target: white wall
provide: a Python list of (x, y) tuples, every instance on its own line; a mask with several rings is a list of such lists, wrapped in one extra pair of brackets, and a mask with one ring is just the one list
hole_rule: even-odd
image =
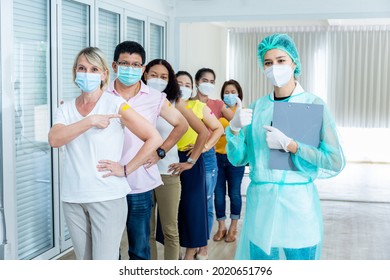
[(272, 18), (281, 19), (318, 19), (377, 18), (383, 18), (390, 17), (390, 0), (322, 0), (281, 0), (275, 1), (253, 0), (205, 0), (201, 1), (187, 0), (175, 0), (176, 17), (181, 18), (203, 18), (203, 21), (249, 20), (272, 19)]
[(214, 94), (211, 98), (219, 98), (221, 86), (225, 80), (226, 74), (226, 29), (218, 25), (207, 23), (189, 23), (180, 25), (180, 64), (175, 69), (175, 71), (182, 70), (188, 71), (194, 78), (197, 70), (204, 67), (213, 69), (216, 74), (216, 90)]
[(308, 0), (280, 0), (276, 3), (272, 1), (248, 0), (175, 0), (173, 11), (175, 15), (173, 34), (174, 41), (172, 47), (174, 51), (167, 57), (175, 69), (185, 69), (194, 75), (197, 69), (204, 66), (214, 69), (217, 75), (217, 91), (219, 91), (224, 80), (230, 78), (226, 76), (226, 46), (227, 28), (237, 26), (253, 26), (266, 25), (326, 25), (334, 23), (340, 23), (339, 19), (349, 19), (349, 24), (354, 24), (351, 20), (359, 21), (360, 19), (385, 18), (390, 19), (390, 0)]
[[(134, 6), (135, 8), (140, 7), (143, 9), (147, 9), (153, 12), (155, 12), (159, 14), (162, 14), (167, 16), (172, 13), (172, 1), (162, 0), (149, 0), (145, 1), (135, 0), (122, 0)], [(114, 4), (119, 1), (115, 0), (109, 0), (107, 1)]]

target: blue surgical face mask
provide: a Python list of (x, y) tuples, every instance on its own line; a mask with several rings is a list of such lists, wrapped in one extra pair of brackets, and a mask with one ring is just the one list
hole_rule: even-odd
[(233, 107), (235, 104), (236, 106), (238, 94), (224, 94), (224, 96), (223, 100), (229, 107)]
[(142, 67), (140, 68), (127, 67), (123, 66), (118, 66), (118, 70), (117, 77), (121, 83), (127, 86), (130, 86), (136, 83), (141, 79), (142, 75)]
[(100, 87), (102, 81), (101, 78), (101, 74), (93, 73), (91, 73), (77, 72), (75, 82), (82, 91), (85, 92), (90, 93), (88, 92), (93, 92)]

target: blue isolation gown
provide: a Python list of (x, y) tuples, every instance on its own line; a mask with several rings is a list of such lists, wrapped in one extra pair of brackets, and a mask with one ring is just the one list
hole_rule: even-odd
[[(341, 172), (345, 165), (345, 159), (338, 138), (335, 124), (325, 103), (318, 97), (310, 93), (305, 92), (297, 81), (293, 94), (285, 101), (273, 101), (273, 92), (257, 100), (248, 107), (254, 110), (252, 123), (240, 130), (239, 135), (233, 135), (229, 127), (226, 128), (227, 148), (228, 160), (235, 166), (249, 165), (250, 183), (247, 190), (246, 212), (235, 256), (236, 259), (320, 259), (323, 235), (323, 225), (320, 201), (316, 187), (313, 181), (317, 178), (330, 178)], [(266, 138), (266, 131), (262, 126), (271, 124), (273, 113), (273, 102), (290, 102), (320, 104), (324, 105), (323, 122), (319, 149), (299, 142), (297, 154), (291, 154), (293, 162), (299, 171), (276, 170), (268, 168), (270, 150), (267, 145)], [(309, 249), (309, 253), (296, 254), (293, 252), (302, 252), (302, 248)]]

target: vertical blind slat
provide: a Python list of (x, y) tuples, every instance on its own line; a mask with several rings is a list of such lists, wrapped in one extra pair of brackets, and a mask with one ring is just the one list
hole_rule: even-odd
[(144, 21), (136, 19), (129, 17), (127, 17), (127, 25), (126, 40), (134, 41), (144, 46), (144, 32), (145, 34), (144, 25), (145, 25)]
[(61, 28), (62, 44), (62, 87), (61, 91), (62, 91), (63, 100), (68, 100), (77, 97), (80, 93), (80, 89), (72, 82), (72, 69), (75, 57), (79, 51), (90, 45), (89, 36), (90, 31), (89, 20), (89, 5), (88, 5), (67, 0), (62, 2), (62, 24)]
[(154, 23), (150, 24), (150, 47), (149, 54), (150, 60), (157, 59), (161, 59), (165, 58), (164, 55), (164, 27), (159, 25), (153, 24)]
[(49, 126), (50, 79), (49, 54), (49, 6), (47, 0), (35, 0), (31, 1), (15, 0), (13, 4), (14, 21), (15, 71), (15, 138), (16, 160), (16, 187), (18, 242), (18, 259), (31, 259), (54, 246), (53, 215), (53, 198), (51, 179), (51, 163), (50, 148), (47, 142), (47, 134)]
[[(63, 100), (69, 100), (76, 97), (80, 94), (80, 90), (74, 83), (72, 79), (72, 69), (75, 57), (82, 49), (89, 46), (90, 42), (89, 38), (90, 30), (90, 24), (89, 20), (90, 14), (90, 6), (85, 4), (75, 2), (68, 0), (62, 2), (62, 54), (62, 86)], [(64, 240), (70, 239), (70, 234), (66, 223), (63, 223), (64, 229)]]
[[(116, 46), (119, 42), (120, 38), (120, 15), (116, 13), (108, 11), (103, 9), (99, 9), (99, 47), (105, 55), (108, 64), (110, 65), (113, 59), (114, 51)], [(110, 77), (111, 81), (115, 78), (112, 71)]]

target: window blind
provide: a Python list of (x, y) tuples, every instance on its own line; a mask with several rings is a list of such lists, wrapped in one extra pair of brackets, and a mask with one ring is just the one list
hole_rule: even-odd
[(143, 46), (144, 46), (144, 21), (129, 17), (127, 17), (127, 23), (126, 40), (134, 41), (137, 42)]
[[(4, 260), (4, 246), (7, 240), (5, 222), (4, 205), (3, 182), (3, 169), (0, 169), (0, 260)], [(3, 122), (2, 115), (2, 109), (0, 112), (0, 160), (3, 164), (4, 161), (3, 156), (2, 146), (3, 140), (2, 130), (3, 128), (2, 124)], [(0, 66), (0, 96), (3, 96), (2, 87), (2, 69)], [(0, 32), (0, 52), (1, 54), (1, 42), (2, 38), (1, 33), (1, 29)], [(3, 108), (2, 102), (2, 98), (0, 98), (0, 108)], [(0, 23), (1, 21), (1, 6), (0, 8)], [(2, 60), (0, 55), (0, 65), (2, 65)]]
[[(120, 15), (116, 13), (102, 9), (99, 9), (99, 47), (105, 55), (108, 65), (110, 65), (113, 60), (113, 57), (116, 45), (120, 42)], [(115, 78), (112, 71), (111, 72), (110, 79), (112, 80)]]
[(166, 58), (165, 57), (164, 52), (164, 27), (162, 26), (151, 23), (150, 26), (150, 42), (149, 59), (150, 61), (154, 59)]
[[(72, 69), (75, 57), (81, 50), (90, 45), (90, 22), (89, 20), (90, 6), (88, 5), (68, 0), (62, 1), (62, 74), (62, 84), (63, 100), (68, 100), (76, 97), (80, 95), (80, 89), (73, 83)], [(70, 234), (66, 222), (62, 223), (63, 228), (63, 240), (70, 240)]]
[(330, 104), (337, 124), (346, 127), (369, 128), (390, 128), (390, 99), (389, 95), (390, 87), (389, 71), (390, 59), (390, 25), (384, 26), (362, 26), (328, 27), (328, 61), (329, 65), (328, 72), (328, 99)]
[(14, 38), (15, 54), (14, 59), (15, 69), (15, 127), (16, 163), (17, 225), (18, 237), (18, 259), (31, 259), (46, 251), (54, 246), (53, 213), (53, 196), (51, 178), (51, 157), (50, 148), (47, 142), (47, 135), (50, 124), (49, 112), (50, 92), (50, 61), (49, 57), (50, 47), (49, 29), (50, 23), (49, 10), (49, 2), (45, 0), (34, 0), (28, 1), (14, 0), (13, 10), (14, 18)]
[(62, 56), (61, 60), (62, 64), (62, 94), (63, 100), (68, 100), (77, 97), (80, 93), (80, 89), (74, 84), (72, 74), (72, 69), (75, 57), (81, 50), (90, 45), (90, 35), (89, 6), (84, 4), (68, 0), (62, 2)]

